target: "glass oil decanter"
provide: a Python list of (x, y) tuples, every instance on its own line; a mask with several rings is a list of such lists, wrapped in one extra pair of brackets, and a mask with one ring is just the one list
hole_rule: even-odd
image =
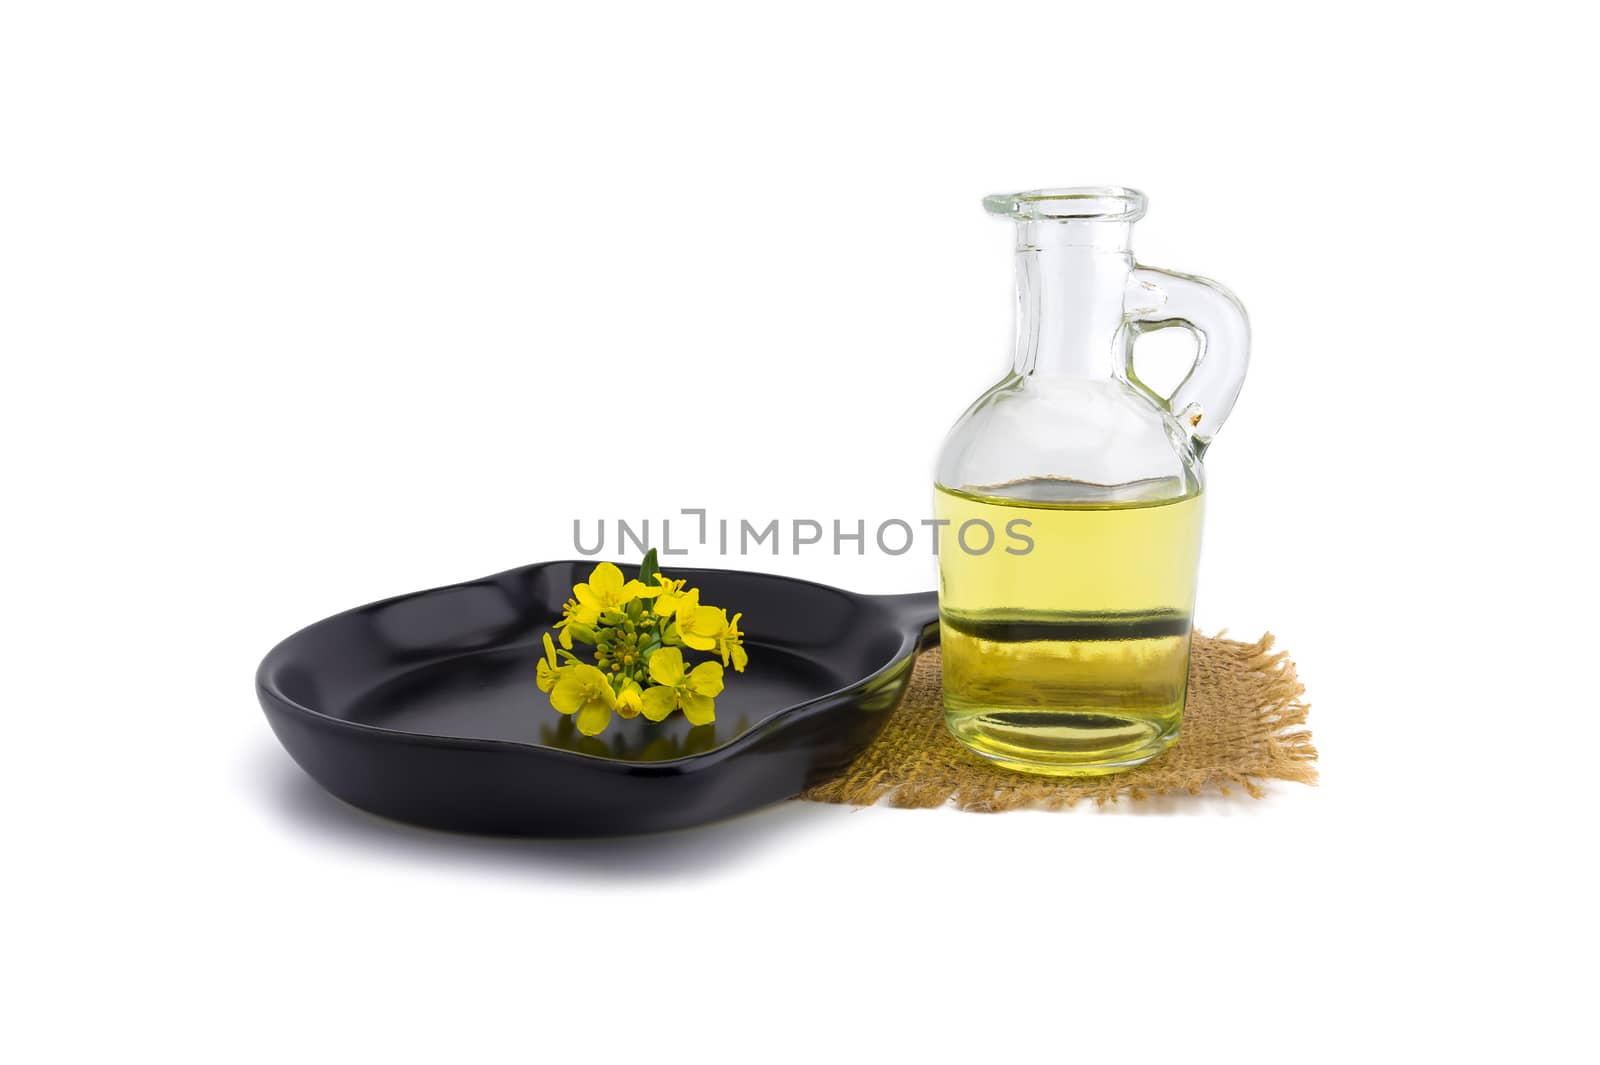
[[(1017, 311), (1012, 372), (977, 399), (950, 431), (937, 464), (935, 503), (939, 525), (940, 606), (945, 716), (949, 730), (972, 751), (1014, 769), (1060, 775), (1095, 775), (1121, 771), (1152, 759), (1177, 742), (1185, 702), (1202, 517), (1202, 457), (1240, 391), (1248, 359), (1249, 331), (1244, 309), (1229, 292), (1209, 280), (1137, 265), (1130, 248), (1132, 225), (1145, 213), (1145, 195), (1125, 187), (1041, 190), (986, 198), (985, 208), (1016, 223)], [(1173, 326), (1190, 329), (1199, 342), (1195, 365), (1169, 397), (1140, 382), (1131, 359), (1140, 333)]]

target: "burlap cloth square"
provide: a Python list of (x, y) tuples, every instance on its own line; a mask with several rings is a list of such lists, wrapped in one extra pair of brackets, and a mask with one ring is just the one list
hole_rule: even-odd
[(907, 694), (872, 745), (838, 776), (804, 792), (800, 798), (821, 802), (927, 808), (952, 802), (962, 810), (993, 812), (1029, 807), (1061, 808), (1089, 798), (1099, 803), (1176, 792), (1199, 794), (1211, 788), (1228, 795), (1235, 786), (1254, 798), (1264, 794), (1261, 781), (1272, 779), (1315, 784), (1317, 754), (1306, 722), (1309, 709), (1293, 663), (1284, 652), (1272, 653), (1273, 635), (1249, 643), (1195, 633), (1192, 645), (1188, 693), (1179, 743), (1159, 757), (1127, 773), (1091, 778), (1033, 776), (1005, 770), (966, 750), (950, 736), (944, 727), (939, 650), (933, 649), (919, 656)]

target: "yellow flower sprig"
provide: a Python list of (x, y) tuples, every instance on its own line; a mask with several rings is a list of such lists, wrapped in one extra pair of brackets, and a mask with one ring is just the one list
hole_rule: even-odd
[[(680, 709), (693, 726), (715, 721), (715, 699), (724, 690), (724, 666), (743, 673), (748, 661), (737, 613), (729, 621), (726, 610), (700, 603), (699, 591), (660, 572), (653, 548), (641, 565), (638, 579), (625, 581), (621, 569), (609, 562), (598, 563), (585, 582), (576, 584), (554, 627), (561, 648), (548, 632), (542, 638), (544, 653), (536, 665), (535, 683), (559, 713), (574, 716), (577, 729), (586, 736), (598, 735), (608, 727), (613, 713), (628, 719), (643, 714), (650, 722), (661, 722)], [(685, 650), (714, 653), (720, 659), (691, 664), (684, 657)], [(593, 647), (593, 662), (586, 661), (573, 650), (575, 642)]]

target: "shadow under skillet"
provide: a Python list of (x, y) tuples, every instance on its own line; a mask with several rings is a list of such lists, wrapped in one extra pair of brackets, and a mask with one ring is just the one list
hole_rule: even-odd
[(523, 873), (535, 878), (662, 880), (697, 877), (724, 867), (744, 862), (805, 832), (822, 830), (827, 820), (855, 810), (800, 801), (780, 803), (720, 821), (684, 829), (629, 836), (551, 839), (469, 835), (418, 827), (368, 813), (333, 797), (277, 752), (262, 752), (254, 776), (270, 807), (298, 831), (365, 856)]

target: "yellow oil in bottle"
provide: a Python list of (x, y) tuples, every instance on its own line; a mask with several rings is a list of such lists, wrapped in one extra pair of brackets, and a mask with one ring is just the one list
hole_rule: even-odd
[(938, 488), (941, 632), (946, 722), (954, 736), (977, 753), (1013, 768), (1064, 775), (1093, 775), (1115, 772), (1149, 760), (1176, 743), (1185, 699), (1202, 514), (1201, 492), (1175, 482), (1125, 486), (1115, 493), (1069, 481), (1041, 480), (997, 486), (1005, 497)]

